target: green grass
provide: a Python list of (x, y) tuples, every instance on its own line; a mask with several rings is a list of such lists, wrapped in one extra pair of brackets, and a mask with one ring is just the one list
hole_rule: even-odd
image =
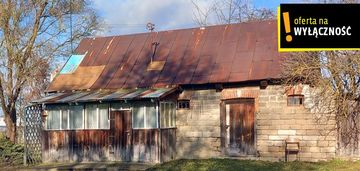
[(327, 162), (318, 162), (314, 163), (310, 162), (273, 162), (263, 161), (247, 160), (225, 159), (196, 159), (192, 160), (186, 159), (182, 159), (178, 160), (172, 161), (157, 165), (156, 165), (148, 170), (177, 170), (192, 171), (190, 170), (203, 171), (207, 170), (211, 171), (219, 170), (223, 171), (227, 170), (232, 171), (238, 170), (251, 171), (257, 170), (276, 171), (291, 171), (295, 170), (306, 171), (314, 170), (325, 171), (330, 171), (335, 170), (337, 171), (360, 170), (360, 161), (355, 162), (349, 161), (338, 160), (334, 160)]

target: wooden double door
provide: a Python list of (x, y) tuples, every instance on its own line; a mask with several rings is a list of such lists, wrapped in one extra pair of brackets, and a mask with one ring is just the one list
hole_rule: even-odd
[(131, 149), (132, 142), (132, 124), (131, 111), (129, 110), (121, 110), (117, 111), (111, 111), (110, 114), (110, 123), (109, 144), (109, 155), (110, 159), (124, 161), (131, 161), (132, 153), (132, 147)]
[(254, 100), (252, 99), (240, 99), (236, 100), (232, 100), (225, 102), (225, 113), (226, 117), (225, 118), (226, 122), (225, 127), (225, 148), (228, 155), (234, 156), (241, 155), (239, 156), (246, 155), (252, 155), (256, 154), (255, 143), (255, 118), (254, 111), (255, 113)]

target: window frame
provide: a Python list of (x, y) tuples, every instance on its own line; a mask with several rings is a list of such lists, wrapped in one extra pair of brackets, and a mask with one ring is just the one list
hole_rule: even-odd
[[(190, 110), (191, 109), (190, 100), (188, 99), (180, 99), (182, 100), (177, 100), (176, 105), (176, 110)], [(185, 102), (188, 103), (188, 107), (186, 108), (180, 108), (180, 105), (178, 104), (183, 103)]]
[[(304, 106), (304, 102), (305, 98), (304, 95), (300, 94), (291, 94), (293, 95), (288, 95), (287, 98), (287, 106), (290, 107), (299, 107)], [(299, 104), (295, 104), (289, 103), (289, 98), (296, 98), (300, 99), (300, 103)]]
[[(111, 106), (110, 103), (101, 103), (97, 104), (97, 114), (98, 112), (97, 121), (97, 126), (98, 128), (96, 129), (103, 130), (109, 130), (110, 128), (110, 115), (111, 109), (110, 111)], [(107, 119), (108, 127), (106, 128), (100, 128), (100, 110), (99, 106), (102, 105), (106, 105), (107, 107)]]
[[(69, 115), (70, 112), (68, 107), (66, 106), (61, 106), (60, 109), (60, 118), (61, 116), (60, 123), (60, 130), (68, 130), (70, 126), (70, 121), (69, 117), (70, 113)], [(67, 111), (67, 128), (62, 128), (63, 114), (63, 109)]]
[[(84, 104), (82, 105), (69, 105), (69, 110), (68, 108), (69, 112), (69, 121), (68, 130), (85, 130), (85, 106)], [(73, 121), (70, 121), (70, 112), (71, 112), (70, 108), (74, 106), (82, 106), (82, 127), (80, 128), (71, 128), (71, 122)]]
[[(160, 127), (159, 118), (159, 107), (158, 103), (153, 102), (147, 102), (149, 101), (144, 102), (137, 102), (143, 105), (140, 107), (143, 112), (144, 115), (143, 120), (143, 127), (134, 127), (134, 118), (135, 116), (134, 111), (135, 111), (134, 109), (136, 105), (135, 104), (131, 105), (131, 119), (132, 123), (131, 126), (133, 130), (137, 130), (154, 129), (158, 129)], [(147, 111), (146, 108), (147, 108), (146, 104), (154, 104), (155, 108), (156, 123), (156, 127), (147, 127), (147, 115), (149, 115), (145, 112)]]
[(57, 108), (55, 109), (60, 112), (59, 113), (60, 117), (59, 128), (49, 128), (49, 124), (48, 126), (49, 122), (49, 118), (53, 116), (50, 116), (50, 112), (48, 109), (47, 111), (46, 124), (45, 122), (46, 128), (46, 130), (51, 130), (49, 131), (57, 130), (61, 130), (61, 123), (62, 125), (61, 120), (63, 119), (61, 119), (62, 117), (61, 112), (62, 114), (61, 110), (59, 111), (59, 109), (59, 107), (57, 106), (53, 108)]
[[(49, 129), (48, 126), (48, 122), (50, 114), (49, 109), (46, 109), (46, 114), (47, 112), (45, 123), (44, 130), (52, 131), (67, 130), (67, 129), (63, 129), (62, 126), (62, 119), (63, 119), (62, 117), (63, 109), (65, 109), (69, 112), (68, 106), (64, 105), (55, 105), (51, 107), (54, 111), (55, 108), (58, 112), (59, 110), (59, 116), (60, 114), (59, 119), (60, 117), (59, 122), (59, 128), (51, 129), (53, 128)], [(69, 114), (68, 115), (67, 122), (67, 126), (69, 129)]]
[[(110, 111), (111, 106), (110, 103), (101, 103), (97, 104), (87, 103), (89, 104), (73, 105), (55, 105), (50, 108), (45, 110), (47, 114), (45, 121), (44, 131), (45, 130), (53, 131), (68, 130), (109, 130), (110, 128), (110, 115), (111, 109)], [(71, 113), (71, 107), (73, 107), (74, 106), (81, 106), (82, 108), (82, 127), (80, 128), (71, 128), (71, 123), (72, 121), (70, 111)], [(97, 118), (96, 124), (96, 128), (87, 128), (87, 116), (86, 105), (96, 105), (96, 120)], [(48, 126), (50, 110), (54, 110), (54, 109), (60, 112), (60, 117), (59, 121), (58, 121), (60, 125), (59, 128), (53, 129), (49, 129)], [(100, 128), (100, 111), (99, 106), (104, 104), (107, 105), (107, 119), (108, 127), (106, 128)], [(66, 109), (67, 115), (67, 128), (62, 128), (63, 116), (63, 111), (65, 111)]]
[[(84, 129), (89, 130), (98, 129), (99, 127), (99, 122), (98, 124), (99, 118), (99, 113), (98, 104), (90, 103), (89, 104), (85, 104), (84, 106), (85, 110), (85, 114), (84, 121), (85, 119)], [(88, 125), (89, 127), (88, 120), (88, 112), (87, 108), (88, 110), (87, 106), (95, 106), (95, 111), (96, 125), (95, 123), (96, 127), (94, 128), (89, 128)]]
[[(160, 121), (159, 126), (162, 129), (166, 129), (177, 128), (176, 125), (176, 114), (177, 106), (177, 102), (171, 101), (161, 101), (159, 104), (160, 108), (160, 112), (159, 113), (160, 117), (158, 118), (160, 118), (159, 123)], [(164, 104), (170, 104), (170, 107), (172, 103), (174, 107), (173, 109), (174, 115), (174, 116), (173, 120), (169, 123), (174, 122), (174, 125), (170, 126), (162, 127), (161, 124), (161, 118), (163, 114), (162, 115), (161, 109), (161, 105)], [(171, 118), (172, 118), (172, 116), (168, 117)]]
[[(110, 120), (109, 115), (110, 109), (109, 111), (110, 105), (109, 103), (88, 103), (90, 104), (85, 104), (84, 106), (85, 114), (84, 121), (85, 125), (84, 126), (84, 130), (109, 130), (110, 128)], [(86, 105), (95, 105), (96, 107), (96, 128), (88, 128), (88, 122), (87, 122), (88, 120), (88, 116), (86, 108)], [(102, 105), (106, 105), (107, 107), (107, 119), (108, 127), (106, 128), (100, 128), (100, 108), (99, 106)]]

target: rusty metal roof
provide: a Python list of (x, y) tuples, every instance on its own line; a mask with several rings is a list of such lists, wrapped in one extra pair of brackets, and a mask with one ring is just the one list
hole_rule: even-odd
[[(281, 55), (278, 53), (277, 44), (277, 24), (276, 20), (266, 21), (213, 26), (202, 28), (196, 28), (127, 35), (107, 37), (89, 38), (83, 39), (76, 50), (76, 54), (86, 54), (78, 69), (83, 69), (80, 71), (75, 71), (75, 73), (82, 73), (72, 77), (72, 75), (59, 74), (50, 85), (47, 91), (83, 90), (88, 89), (92, 90), (107, 89), (163, 87), (191, 84), (220, 83), (240, 82), (267, 79), (274, 79), (279, 78), (280, 72)], [(162, 66), (155, 69), (149, 69), (155, 64), (150, 64), (151, 58), (153, 54), (152, 42), (159, 42), (153, 59), (156, 63), (165, 62)], [(81, 79), (81, 75), (86, 75), (86, 80)]]
[(125, 100), (151, 99), (163, 98), (176, 90), (178, 88), (159, 88), (149, 89), (144, 88), (140, 89), (131, 89), (109, 90), (87, 91), (77, 91), (65, 93), (54, 93), (44, 97), (37, 100), (32, 101), (32, 103), (42, 104), (65, 103), (85, 102), (102, 101)]

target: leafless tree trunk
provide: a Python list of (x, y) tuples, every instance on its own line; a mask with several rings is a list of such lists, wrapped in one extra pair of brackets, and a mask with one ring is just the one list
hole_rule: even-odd
[[(82, 37), (90, 35), (98, 28), (99, 24), (94, 10), (89, 7), (89, 4), (84, 1), (52, 0), (36, 0), (32, 1), (12, 0), (0, 0), (0, 43), (0, 100), (1, 108), (5, 116), (5, 122), (7, 126), (7, 136), (11, 141), (15, 142), (16, 138), (17, 107), (20, 97), (38, 86), (38, 83), (44, 82), (47, 76), (43, 72), (48, 70), (50, 61), (56, 56), (62, 56), (68, 53), (70, 49), (69, 44), (72, 42), (78, 42)], [(70, 35), (70, 29), (68, 25), (70, 18), (73, 22), (72, 35)]]

